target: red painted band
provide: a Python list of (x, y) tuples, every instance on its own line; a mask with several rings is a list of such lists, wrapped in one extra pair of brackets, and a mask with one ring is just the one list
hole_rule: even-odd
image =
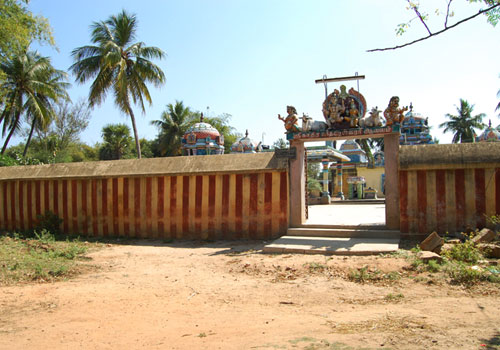
[(273, 215), (272, 208), (272, 173), (265, 173), (265, 181), (264, 200), (265, 226), (264, 224), (265, 234), (270, 236), (272, 229), (272, 219)]
[(164, 220), (164, 192), (165, 186), (164, 182), (165, 178), (163, 177), (157, 177), (158, 198), (157, 202), (157, 206), (158, 228), (158, 233), (159, 237), (164, 237), (165, 231)]
[(170, 220), (170, 234), (172, 238), (177, 238), (176, 212), (177, 208), (177, 176), (172, 176), (170, 179)]
[(222, 213), (221, 230), (224, 238), (229, 238), (225, 235), (227, 235), (229, 229), (228, 225), (229, 205), (229, 187), (230, 180), (229, 175), (226, 174), (222, 176)]
[(399, 177), (400, 197), (400, 224), (401, 232), (406, 233), (410, 232), (409, 231), (408, 208), (408, 171), (400, 171)]
[(258, 174), (250, 174), (250, 189), (249, 212), (249, 236), (252, 240), (258, 238), (257, 225), (259, 219), (258, 214)]
[(280, 175), (280, 233), (282, 234), (286, 233), (288, 227), (287, 218), (287, 207), (288, 197), (287, 178), (288, 174), (285, 172), (281, 172)]
[(208, 238), (211, 239), (215, 239), (215, 208), (216, 186), (216, 176), (214, 175), (210, 175), (209, 178), (209, 189), (208, 194), (209, 192), (208, 205)]
[(465, 178), (464, 169), (455, 169), (455, 194), (456, 226), (456, 230), (460, 231), (465, 229)]
[(129, 180), (128, 178), (124, 178), (123, 183), (123, 205), (124, 235), (129, 237), (130, 233), (130, 223), (129, 202)]
[(152, 178), (150, 177), (146, 177), (146, 204), (145, 202), (146, 208), (146, 225), (147, 237), (152, 237)]
[(486, 205), (485, 182), (485, 169), (475, 169), (475, 189), (476, 197), (475, 195), (476, 213), (476, 224), (478, 228), (484, 228), (486, 224)]
[(199, 175), (197, 175), (195, 180), (196, 184), (195, 191), (195, 230), (198, 236), (201, 232), (201, 218), (202, 214), (203, 182), (203, 177)]
[(101, 194), (102, 199), (101, 203), (102, 207), (102, 211), (103, 217), (102, 216), (103, 228), (103, 235), (107, 237), (109, 233), (108, 228), (108, 198), (107, 194), (108, 184), (107, 179), (101, 179), (101, 188), (102, 196)]
[(96, 236), (99, 234), (98, 231), (98, 224), (97, 203), (97, 181), (96, 179), (92, 179), (91, 186), (91, 199), (92, 225), (93, 235)]
[(68, 206), (69, 202), (68, 197), (68, 180), (63, 180), (62, 183), (62, 198), (63, 204), (62, 202), (63, 208), (63, 227), (64, 233), (68, 234), (69, 232), (69, 221)]
[(22, 231), (26, 230), (25, 229), (24, 218), (24, 204), (25, 206), (24, 200), (24, 196), (23, 181), (19, 181), (19, 197), (18, 199), (19, 203), (18, 208), (19, 206), (19, 220), (20, 224), (19, 226)]
[(437, 225), (438, 233), (444, 233), (446, 230), (446, 189), (445, 170), (436, 170), (436, 207)]
[(142, 219), (140, 214), (141, 210), (141, 196), (140, 181), (140, 177), (139, 179), (138, 177), (133, 179), (134, 183), (134, 220), (135, 236), (139, 237), (143, 236), (140, 225)]
[(33, 229), (34, 225), (33, 227), (32, 204), (32, 181), (28, 181), (27, 184), (27, 213), (28, 229)]
[(417, 202), (418, 214), (417, 213), (418, 220), (418, 233), (427, 233), (427, 197), (426, 174), (426, 170), (418, 170), (417, 173)]
[(243, 204), (242, 206), (243, 199), (243, 195), (242, 191), (243, 185), (243, 174), (236, 174), (236, 182), (235, 205), (235, 230), (236, 230), (234, 238), (238, 239), (242, 237), (242, 222)]
[(113, 230), (112, 234), (116, 236), (119, 235), (119, 208), (118, 187), (118, 178), (113, 178), (112, 181), (112, 196), (113, 224)]
[(190, 189), (189, 182), (189, 176), (182, 176), (183, 183), (182, 194), (182, 232), (183, 238), (188, 238), (189, 236), (189, 193)]
[(82, 180), (80, 181), (81, 187), (81, 192), (82, 194), (81, 199), (81, 203), (82, 219), (83, 223), (82, 227), (84, 235), (88, 235), (88, 226), (87, 199), (87, 180)]

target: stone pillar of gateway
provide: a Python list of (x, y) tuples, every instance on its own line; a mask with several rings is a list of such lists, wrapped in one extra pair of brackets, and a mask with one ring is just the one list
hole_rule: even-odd
[[(305, 159), (306, 155), (305, 142), (322, 141), (331, 141), (376, 138), (384, 138), (385, 163), (386, 215), (386, 225), (388, 229), (399, 230), (400, 226), (399, 185), (398, 175), (400, 126), (407, 108), (399, 108), (399, 98), (395, 96), (390, 99), (388, 106), (383, 113), (385, 120), (380, 115), (382, 111), (375, 107), (371, 109), (368, 117), (364, 118), (367, 110), (365, 98), (357, 91), (352, 88), (347, 92), (345, 85), (340, 85), (340, 91), (336, 89), (327, 96), (323, 104), (323, 116), (325, 121), (316, 121), (304, 113), (302, 119), (302, 127), (299, 127), (296, 109), (292, 106), (287, 106), (287, 118), (277, 117), (285, 123), (287, 138), (290, 142), (290, 147), (296, 149), (296, 157), (290, 159), (290, 227), (299, 227), (306, 223), (306, 204)], [(339, 156), (339, 161), (346, 160)]]

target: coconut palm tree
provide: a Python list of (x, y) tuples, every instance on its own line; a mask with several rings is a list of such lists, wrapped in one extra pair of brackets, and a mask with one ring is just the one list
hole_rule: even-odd
[(466, 100), (460, 98), (460, 106), (456, 107), (458, 115), (446, 114), (446, 117), (450, 119), (450, 120), (439, 125), (440, 128), (444, 128), (444, 132), (453, 132), (454, 134), (452, 141), (454, 143), (459, 143), (474, 142), (475, 134), (474, 128), (482, 129), (485, 127), (481, 120), (485, 117), (484, 113), (472, 116), (474, 105), (470, 105)]
[(159, 128), (159, 133), (158, 137), (159, 141), (159, 149), (162, 156), (167, 155), (176, 156), (181, 154), (181, 140), (188, 128), (196, 122), (195, 117), (197, 116), (189, 108), (184, 106), (182, 101), (176, 101), (175, 104), (168, 104), (166, 110), (161, 113), (160, 120), (151, 120), (151, 124)]
[(132, 109), (132, 104), (138, 104), (144, 114), (145, 113), (144, 100), (152, 104), (152, 100), (146, 83), (151, 83), (157, 87), (161, 86), (165, 80), (164, 74), (158, 66), (152, 63), (150, 59), (162, 59), (165, 55), (163, 51), (156, 47), (148, 47), (142, 42), (133, 42), (136, 38), (137, 24), (136, 16), (123, 11), (117, 15), (109, 17), (106, 21), (94, 22), (91, 27), (92, 31), (91, 41), (94, 45), (83, 46), (73, 50), (72, 55), (75, 63), (69, 69), (75, 74), (77, 82), (82, 83), (93, 79), (88, 99), (90, 106), (100, 105), (105, 99), (109, 89), (113, 91), (115, 104), (124, 113), (130, 116), (135, 139), (138, 158), (141, 158), (140, 146), (134, 113)]
[(0, 70), (5, 73), (5, 80), (1, 82), (0, 90), (4, 91), (3, 99), (4, 103), (3, 109), (0, 115), (0, 124), (3, 123), (2, 130), (3, 135), (8, 134), (1, 151), (3, 155), (10, 140), (14, 133), (18, 131), (22, 123), (21, 117), (24, 113), (32, 127), (25, 149), (25, 154), (30, 141), (34, 125), (45, 126), (55, 117), (53, 105), (61, 98), (68, 98), (66, 91), (68, 84), (64, 82), (66, 74), (53, 68), (49, 58), (40, 56), (37, 52), (24, 52), (0, 65)]

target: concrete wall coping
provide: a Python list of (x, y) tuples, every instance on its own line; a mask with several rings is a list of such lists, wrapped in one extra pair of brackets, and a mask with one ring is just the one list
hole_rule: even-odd
[(275, 157), (274, 152), (252, 154), (236, 154), (201, 156), (191, 156), (120, 160), (76, 163), (63, 163), (43, 165), (0, 167), (0, 180), (75, 178), (129, 177), (138, 176), (183, 175), (191, 175), (213, 173), (240, 173), (274, 171), (284, 171), (288, 169), (288, 160)]
[(500, 142), (480, 142), (478, 143), (443, 144), (408, 146), (401, 146), (399, 154), (399, 165), (400, 169), (422, 169), (445, 168), (469, 168), (479, 164), (500, 167)]

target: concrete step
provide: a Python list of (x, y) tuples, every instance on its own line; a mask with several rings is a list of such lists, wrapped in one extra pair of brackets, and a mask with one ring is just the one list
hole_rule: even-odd
[(311, 254), (338, 255), (374, 255), (395, 252), (399, 246), (399, 239), (395, 238), (358, 238), (336, 237), (315, 237), (293, 236), (284, 236), (263, 247), (263, 253), (288, 253)]
[(330, 226), (314, 225), (314, 227), (310, 226), (306, 227), (290, 228), (287, 231), (287, 236), (316, 237), (329, 237), (352, 238), (387, 238), (400, 239), (400, 231), (386, 229), (385, 226)]

